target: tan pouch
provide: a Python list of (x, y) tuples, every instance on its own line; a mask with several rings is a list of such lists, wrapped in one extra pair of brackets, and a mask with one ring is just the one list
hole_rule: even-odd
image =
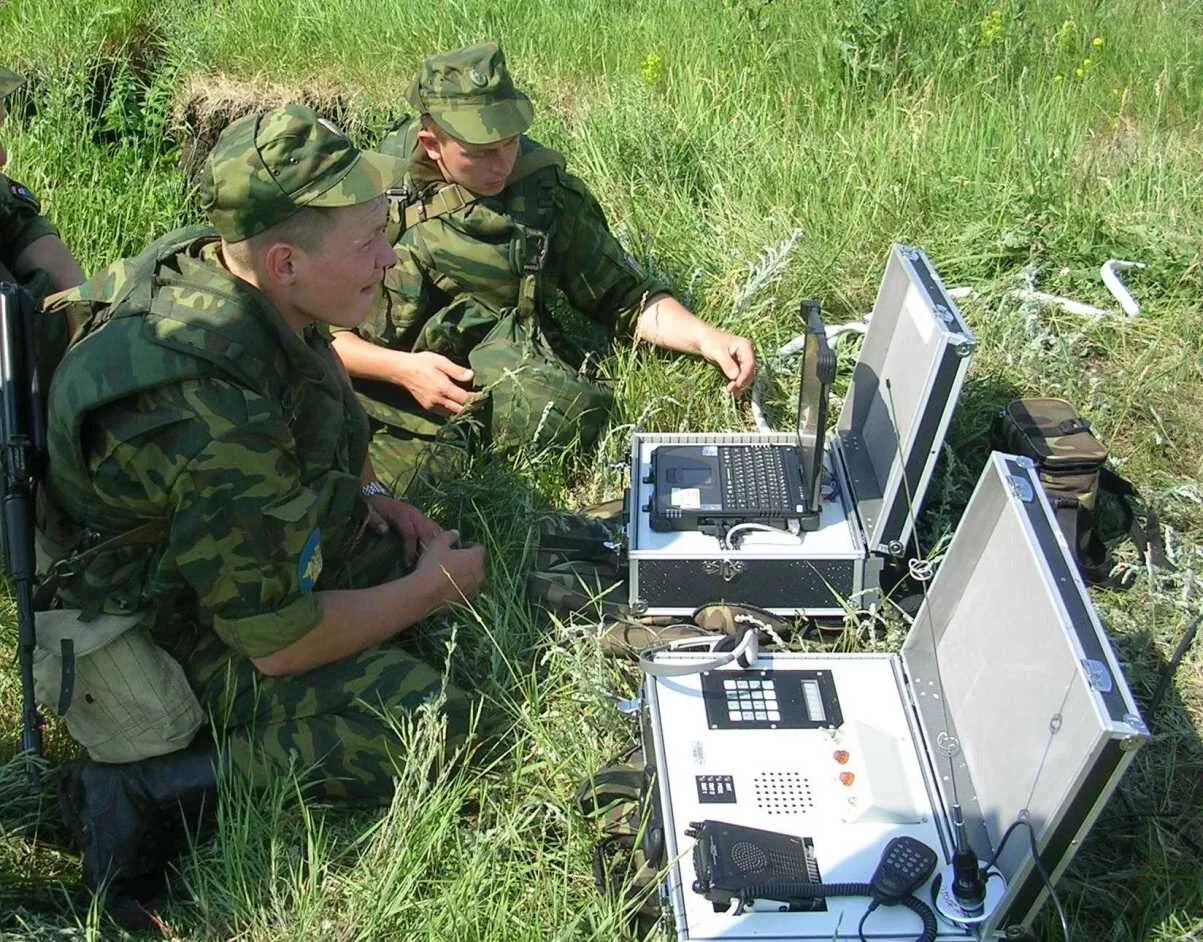
[(180, 664), (150, 639), (144, 615), (100, 615), (89, 621), (80, 621), (80, 610), (61, 609), (36, 613), (37, 650), (34, 657), (35, 696), (40, 703), (62, 716), (72, 737), (83, 746), (94, 761), (110, 763), (130, 762), (179, 750), (190, 744), (205, 717)]

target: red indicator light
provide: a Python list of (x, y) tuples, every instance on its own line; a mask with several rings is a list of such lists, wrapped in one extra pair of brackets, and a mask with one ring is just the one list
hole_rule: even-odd
[(845, 750), (838, 750), (834, 752), (833, 757), (837, 763), (842, 765), (848, 762), (850, 757), (849, 752)]

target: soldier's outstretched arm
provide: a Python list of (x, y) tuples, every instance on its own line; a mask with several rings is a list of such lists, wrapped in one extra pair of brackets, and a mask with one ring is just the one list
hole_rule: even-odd
[(252, 658), (252, 662), (261, 673), (274, 676), (300, 673), (360, 653), (389, 639), (449, 602), (474, 597), (484, 579), (484, 550), (479, 544), (463, 549), (453, 548), (458, 536), (455, 530), (436, 535), (426, 546), (416, 569), (405, 577), (367, 589), (331, 590), (315, 593), (322, 619), (306, 634), (285, 648), (262, 657)]
[(637, 322), (636, 337), (655, 346), (679, 352), (701, 356), (721, 370), (728, 380), (727, 391), (737, 394), (747, 389), (754, 378), (757, 366), (753, 347), (749, 340), (720, 329), (699, 319), (670, 295), (663, 294), (649, 297)]

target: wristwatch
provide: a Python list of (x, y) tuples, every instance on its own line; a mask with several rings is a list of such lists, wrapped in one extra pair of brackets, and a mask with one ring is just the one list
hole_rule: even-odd
[(383, 495), (388, 496), (390, 493), (387, 487), (378, 480), (374, 480), (361, 486), (361, 492), (364, 497), (369, 497)]

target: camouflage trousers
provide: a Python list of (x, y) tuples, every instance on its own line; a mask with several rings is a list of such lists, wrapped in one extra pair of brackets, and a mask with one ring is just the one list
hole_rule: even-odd
[(404, 650), (386, 645), (294, 676), (264, 677), (245, 659), (229, 663), (225, 672), (205, 688), (201, 704), (209, 709), (225, 748), (230, 772), (259, 786), (295, 773), (309, 797), (327, 801), (386, 802), (392, 797), (397, 767), (407, 758), (396, 723), (422, 704), (443, 697), (441, 708), (446, 719), (448, 755), (464, 743), (471, 719), (471, 701), (462, 691), (444, 683), (442, 673)]
[(399, 497), (416, 498), (445, 481), (463, 475), (471, 456), (487, 445), (502, 453), (531, 448), (535, 450), (589, 448), (595, 444), (608, 421), (613, 396), (608, 384), (573, 368), (550, 350), (528, 338), (511, 336), (521, 325), (515, 318), (506, 318), (467, 356), (482, 389), (461, 414), (451, 419), (424, 410), (404, 392), (389, 391), (390, 403), (364, 403), (374, 418), (370, 455), (377, 474)]
[[(223, 741), (231, 773), (259, 786), (294, 773), (306, 787), (306, 794), (316, 799), (372, 803), (390, 800), (397, 767), (406, 760), (404, 744), (396, 723), (424, 703), (439, 700), (445, 717), (448, 755), (465, 742), (472, 718), (473, 698), (444, 680), (442, 671), (391, 642), (300, 674), (274, 677), (261, 675), (248, 660), (227, 647), (213, 632), (202, 632), (189, 657), (180, 659), (201, 703), (212, 718), (217, 739)], [(364, 534), (352, 555), (329, 581), (320, 581), (317, 588), (357, 588), (375, 585), (404, 574), (402, 544), (395, 535)]]
[(443, 420), (429, 413), (415, 413), (408, 422), (401, 424), (387, 424), (373, 420), (369, 454), (376, 474), (398, 499), (420, 503), (423, 497), (439, 492), (443, 483), (463, 476), (467, 471), (473, 454), (479, 450), (482, 430), (473, 412), (466, 418)]

